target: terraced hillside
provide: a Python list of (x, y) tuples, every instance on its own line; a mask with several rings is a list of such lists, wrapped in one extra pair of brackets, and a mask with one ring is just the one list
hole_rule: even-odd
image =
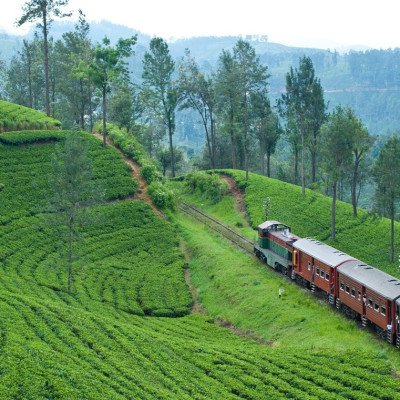
[(81, 228), (81, 238), (77, 250), (81, 256), (75, 263), (71, 296), (66, 293), (66, 275), (59, 258), (58, 226), (48, 224), (44, 211), (47, 197), (51, 195), (48, 182), (51, 156), (58, 142), (62, 143), (67, 132), (26, 132), (4, 133), (0, 135), (0, 307), (0, 391), (2, 399), (285, 399), (400, 399), (400, 381), (393, 377), (390, 365), (380, 358), (355, 352), (343, 354), (333, 353), (299, 352), (295, 349), (276, 349), (233, 335), (225, 329), (215, 326), (208, 317), (189, 313), (192, 301), (183, 273), (186, 263), (179, 249), (179, 236), (174, 228), (154, 213), (148, 205), (125, 198), (134, 194), (136, 185), (118, 152), (109, 147), (105, 150), (101, 148), (101, 142), (90, 135), (82, 133), (84, 140), (88, 141), (94, 174), (93, 179), (102, 180), (109, 203), (88, 210), (93, 222)]
[[(359, 208), (357, 217), (353, 217), (352, 207), (349, 203), (338, 202), (336, 208), (336, 222), (337, 234), (335, 243), (331, 239), (331, 208), (332, 200), (328, 197), (308, 189), (304, 198), (301, 194), (301, 188), (288, 183), (254, 174), (250, 174), (250, 179), (246, 183), (244, 171), (224, 170), (223, 172), (234, 177), (239, 186), (245, 189), (245, 202), (251, 225), (255, 228), (259, 224), (264, 221), (262, 208), (263, 200), (268, 197), (271, 199), (272, 207), (270, 218), (282, 222), (291, 226), (294, 233), (302, 237), (312, 237), (318, 239), (394, 276), (399, 277), (398, 263), (390, 263), (389, 257), (390, 253), (390, 219), (382, 218)], [(400, 224), (395, 221), (395, 249), (400, 249)]]
[(61, 128), (61, 122), (53, 118), (45, 116), (45, 114), (29, 108), (15, 104), (0, 100), (0, 132), (21, 130), (22, 129), (57, 129)]

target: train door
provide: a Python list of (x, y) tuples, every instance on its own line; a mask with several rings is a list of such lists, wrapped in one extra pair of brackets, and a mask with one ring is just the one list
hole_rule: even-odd
[(400, 305), (397, 301), (396, 304), (396, 317), (395, 315), (396, 331), (397, 335), (399, 335), (400, 333)]
[(315, 269), (314, 258), (312, 258), (311, 261), (311, 281), (314, 285), (315, 281)]

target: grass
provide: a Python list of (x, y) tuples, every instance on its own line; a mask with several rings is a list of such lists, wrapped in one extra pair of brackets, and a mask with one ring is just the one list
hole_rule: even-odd
[[(296, 334), (298, 324), (309, 321), (291, 321), (289, 311), (299, 303), (298, 319), (310, 315), (317, 324), (321, 312), (315, 301), (295, 294), (299, 291), (289, 282), (279, 280), (249, 257), (233, 250), (217, 236), (188, 220), (175, 219), (174, 224), (183, 230), (194, 251), (192, 261), (195, 282), (199, 285), (201, 298), (216, 314), (253, 329), (260, 336), (257, 325), (267, 328), (263, 336), (274, 338), (275, 348), (260, 345), (255, 341), (233, 335), (226, 329), (216, 326), (209, 317), (194, 314), (167, 319), (159, 315), (177, 316), (187, 312), (192, 302), (183, 279), (185, 260), (178, 247), (179, 237), (176, 230), (154, 214), (148, 205), (133, 201), (112, 203), (88, 210), (92, 223), (81, 228), (81, 238), (76, 248), (81, 257), (74, 264), (72, 296), (66, 293), (66, 274), (59, 259), (58, 237), (54, 231), (55, 227), (46, 225), (35, 205), (39, 200), (35, 186), (40, 185), (45, 198), (52, 143), (39, 146), (0, 145), (4, 188), (0, 191), (1, 201), (9, 201), (9, 209), (19, 211), (11, 217), (6, 210), (0, 223), (0, 390), (2, 400), (77, 399), (250, 399), (359, 400), (400, 400), (400, 381), (391, 375), (393, 362), (383, 343), (382, 352), (372, 351), (368, 354), (356, 350), (340, 352), (333, 345), (321, 351), (311, 351), (310, 339), (302, 346), (295, 346), (281, 328)], [(116, 167), (123, 161), (114, 151), (94, 150), (94, 163), (104, 156), (96, 170), (97, 178), (109, 183), (116, 197), (124, 196), (128, 170)], [(287, 291), (285, 297), (276, 302), (276, 289), (283, 286)], [(269, 312), (266, 302), (279, 306)], [(349, 322), (343, 333), (352, 328)], [(313, 348), (323, 348), (317, 342)]]
[[(345, 351), (357, 349), (389, 359), (396, 369), (400, 370), (400, 355), (398, 350), (378, 338), (372, 333), (362, 331), (356, 324), (334, 310), (324, 302), (315, 297), (286, 278), (267, 268), (255, 258), (241, 252), (228, 243), (217, 234), (183, 214), (173, 214), (170, 218), (184, 238), (191, 257), (190, 268), (193, 283), (198, 289), (200, 303), (209, 315), (218, 320), (225, 320), (237, 327), (242, 331), (248, 331), (266, 342), (272, 342), (274, 347), (285, 348), (294, 348), (304, 351), (316, 350), (324, 352), (328, 350)], [(232, 208), (234, 200), (228, 196), (219, 204), (214, 206), (203, 199), (197, 200), (191, 196), (182, 196), (199, 206), (204, 210), (225, 222), (239, 221), (241, 215)], [(280, 299), (278, 292), (280, 288), (286, 290)], [(243, 226), (246, 221), (242, 219)], [(223, 218), (228, 213), (228, 218)]]

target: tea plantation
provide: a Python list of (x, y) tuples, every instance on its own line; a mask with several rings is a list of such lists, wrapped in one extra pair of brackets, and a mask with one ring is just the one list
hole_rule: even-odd
[(0, 100), (0, 132), (27, 129), (56, 129), (61, 128), (61, 122), (51, 117), (47, 117), (44, 113), (39, 112), (30, 108)]
[(213, 324), (209, 318), (195, 314), (189, 315), (192, 299), (184, 278), (185, 260), (179, 249), (179, 235), (170, 224), (156, 215), (147, 204), (135, 201), (122, 201), (135, 192), (136, 186), (119, 153), (112, 148), (102, 149), (100, 141), (88, 134), (81, 133), (89, 145), (93, 177), (104, 185), (108, 203), (87, 210), (91, 223), (82, 226), (75, 251), (80, 256), (75, 260), (71, 295), (67, 294), (66, 275), (60, 253), (59, 227), (49, 223), (44, 213), (47, 199), (51, 194), (49, 185), (50, 161), (57, 142), (62, 143), (68, 132), (23, 131), (0, 134), (0, 399), (298, 399), (400, 399), (400, 382), (392, 376), (390, 366), (382, 359), (357, 352), (347, 354), (304, 352), (300, 353), (295, 349), (276, 349), (236, 336)]
[[(336, 221), (337, 239), (334, 243), (330, 238), (331, 230), (331, 210), (332, 200), (328, 197), (308, 189), (304, 198), (301, 194), (301, 187), (251, 173), (248, 183), (245, 179), (244, 171), (225, 170), (223, 172), (234, 177), (239, 186), (245, 189), (245, 202), (251, 225), (255, 228), (259, 224), (265, 220), (262, 209), (263, 199), (270, 197), (272, 204), (271, 219), (280, 221), (291, 226), (292, 232), (302, 237), (312, 237), (322, 241), (334, 247), (394, 276), (399, 277), (398, 268), (398, 262), (390, 263), (390, 219), (380, 218), (362, 209), (358, 209), (358, 217), (353, 217), (352, 207), (349, 203), (337, 202), (336, 211)], [(400, 249), (400, 224), (395, 221), (395, 248)]]

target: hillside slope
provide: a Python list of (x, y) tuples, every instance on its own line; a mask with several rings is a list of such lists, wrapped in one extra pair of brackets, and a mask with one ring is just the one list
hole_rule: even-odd
[[(358, 217), (353, 217), (352, 206), (344, 202), (337, 202), (336, 222), (337, 234), (335, 243), (331, 238), (331, 212), (332, 198), (308, 189), (304, 198), (301, 193), (301, 187), (270, 178), (251, 173), (249, 181), (245, 181), (245, 172), (236, 170), (221, 170), (226, 174), (234, 177), (239, 186), (245, 189), (245, 202), (251, 225), (254, 229), (265, 220), (262, 209), (264, 198), (271, 198), (272, 208), (269, 219), (274, 219), (291, 226), (293, 232), (301, 237), (313, 237), (330, 245), (396, 277), (400, 277), (397, 263), (390, 263), (390, 221), (386, 218), (381, 218), (362, 209), (358, 209)], [(400, 249), (400, 223), (395, 222), (395, 249)]]
[(332, 351), (299, 353), (297, 349), (274, 349), (244, 338), (240, 338), (213, 324), (210, 318), (193, 314), (188, 316), (193, 301), (184, 279), (185, 260), (179, 248), (180, 238), (175, 228), (155, 214), (147, 204), (129, 200), (137, 188), (130, 171), (118, 151), (109, 147), (103, 149), (98, 138), (83, 132), (82, 137), (88, 144), (94, 178), (105, 186), (108, 203), (86, 210), (90, 223), (80, 227), (80, 238), (74, 249), (79, 256), (73, 263), (72, 295), (68, 295), (62, 242), (59, 237), (64, 228), (49, 222), (46, 210), (47, 199), (51, 196), (49, 177), (51, 170), (50, 161), (56, 146), (62, 146), (68, 131), (20, 131), (0, 134), (0, 259), (0, 391), (2, 399), (254, 399), (400, 399), (400, 382), (392, 376), (392, 367), (379, 355), (364, 354), (359, 351), (342, 353)]
[[(199, 315), (190, 315), (178, 318), (153, 317), (163, 315), (174, 316), (188, 314), (192, 301), (183, 277), (184, 259), (178, 248), (179, 237), (169, 224), (154, 213), (148, 205), (135, 201), (123, 201), (93, 208), (88, 212), (97, 217), (92, 224), (83, 227), (77, 249), (81, 257), (74, 264), (72, 295), (68, 295), (66, 289), (66, 274), (59, 253), (58, 227), (48, 224), (40, 209), (50, 194), (47, 182), (50, 169), (49, 160), (54, 147), (68, 132), (28, 132), (0, 134), (0, 180), (4, 186), (0, 193), (2, 207), (0, 255), (0, 390), (2, 399), (220, 399), (264, 399), (268, 398), (327, 399), (398, 399), (399, 382), (392, 378), (390, 365), (378, 358), (360, 354), (309, 353), (299, 357), (296, 350), (273, 349), (234, 335), (212, 324), (210, 319)], [(108, 199), (126, 196), (124, 181), (131, 178), (120, 155), (112, 149), (102, 150), (100, 141), (87, 134), (82, 134), (90, 143), (95, 173), (111, 191)], [(369, 379), (367, 390), (359, 384), (364, 379)], [(300, 376), (295, 371), (309, 371)]]

